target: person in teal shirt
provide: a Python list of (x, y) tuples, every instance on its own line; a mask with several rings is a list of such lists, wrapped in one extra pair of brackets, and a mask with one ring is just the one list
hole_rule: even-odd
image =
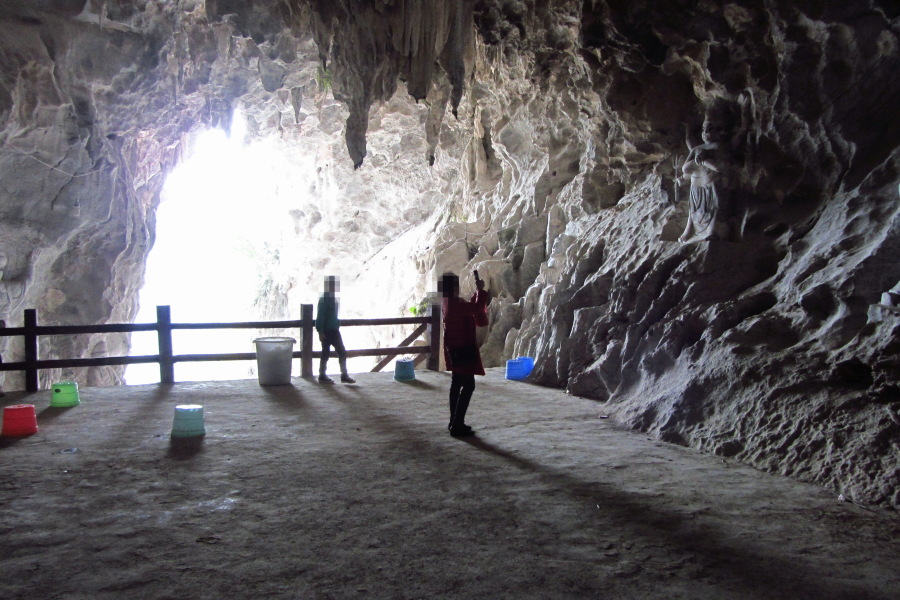
[(326, 367), (332, 345), (338, 356), (341, 372), (341, 383), (355, 383), (348, 373), (346, 363), (346, 352), (340, 332), (340, 322), (338, 318), (338, 304), (336, 295), (339, 288), (339, 280), (334, 276), (326, 276), (325, 281), (325, 287), (323, 295), (319, 298), (316, 315), (315, 325), (322, 347), (318, 380), (322, 383), (333, 384), (333, 380), (326, 375)]

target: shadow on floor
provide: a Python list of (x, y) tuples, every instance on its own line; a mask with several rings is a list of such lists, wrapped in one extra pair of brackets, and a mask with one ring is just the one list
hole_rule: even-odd
[(260, 386), (261, 391), (270, 399), (286, 402), (303, 402), (303, 398), (298, 388), (293, 385), (278, 385), (276, 386)]
[(16, 445), (28, 437), (32, 436), (18, 436), (14, 437), (6, 436), (0, 436), (0, 450), (7, 448), (12, 447)]
[(340, 391), (345, 389), (360, 392), (360, 385), (336, 384), (317, 384), (319, 388), (317, 392), (334, 397), (340, 397)]
[[(615, 522), (627, 529), (628, 535), (650, 547), (670, 548), (677, 554), (697, 556), (697, 561), (718, 572), (725, 579), (719, 583), (730, 585), (738, 591), (735, 596), (767, 598), (773, 586), (780, 590), (780, 597), (821, 600), (857, 600), (861, 598), (878, 598), (850, 584), (832, 580), (820, 581), (817, 575), (805, 572), (803, 563), (793, 557), (769, 548), (748, 546), (744, 540), (720, 529), (712, 523), (704, 523), (699, 528), (694, 516), (670, 509), (664, 502), (632, 493), (610, 483), (580, 478), (566, 471), (520, 455), (514, 450), (476, 437), (462, 438), (457, 441), (487, 456), (499, 458), (524, 472), (536, 475), (548, 489), (557, 490), (591, 510), (596, 505), (598, 518)], [(395, 448), (407, 446), (423, 458), (439, 455), (442, 461), (448, 458), (446, 447), (440, 454), (426, 449), (448, 434), (440, 426), (426, 432), (382, 411), (376, 414), (365, 407), (379, 404), (360, 389), (360, 396), (367, 401), (365, 405), (346, 402), (347, 398), (336, 390), (333, 395), (374, 431), (395, 437)], [(453, 452), (453, 460), (460, 461), (461, 468), (481, 469), (489, 466), (475, 456), (469, 457)]]
[[(118, 428), (120, 433), (117, 437), (117, 441), (121, 442), (128, 438), (129, 432), (134, 430), (147, 420), (149, 414), (153, 414), (160, 410), (163, 402), (169, 400), (170, 396), (178, 391), (177, 384), (168, 384), (160, 383), (155, 385), (150, 394), (140, 399), (140, 410), (131, 411), (131, 416)], [(90, 392), (84, 391), (80, 394), (83, 406), (85, 402), (90, 403)], [(169, 413), (161, 418), (161, 422), (167, 421), (172, 418), (173, 413)], [(186, 397), (184, 403), (190, 403), (190, 399)]]
[(395, 380), (396, 382), (407, 386), (416, 388), (421, 389), (438, 389), (438, 386), (429, 383), (419, 379), (414, 379), (416, 380), (400, 381)]
[(48, 406), (37, 413), (37, 418), (39, 426), (49, 423), (55, 420), (59, 417), (75, 407), (54, 407)]
[(260, 386), (260, 389), (263, 393), (266, 399), (272, 402), (277, 408), (286, 413), (293, 413), (306, 407), (307, 403), (300, 390), (295, 384), (289, 385), (265, 386)]
[(168, 457), (178, 460), (184, 460), (189, 459), (197, 455), (203, 451), (203, 443), (206, 436), (181, 437), (171, 437), (168, 453)]
[[(687, 522), (686, 516), (651, 504), (645, 499), (607, 484), (581, 480), (562, 471), (522, 457), (495, 444), (480, 439), (476, 436), (459, 439), (472, 447), (508, 461), (521, 470), (533, 473), (574, 499), (598, 506), (605, 514), (621, 523), (628, 522), (633, 529), (636, 537), (655, 538), (675, 547), (678, 551), (700, 555), (717, 569), (729, 573), (732, 585), (763, 598), (772, 586), (794, 593), (793, 598), (814, 598), (820, 600), (856, 599), (869, 596), (847, 585), (833, 581), (823, 582), (803, 573), (803, 566), (791, 557), (765, 553), (765, 549), (754, 549), (729, 536), (722, 535), (713, 528), (700, 529)], [(779, 562), (784, 563), (773, 569), (769, 567)]]

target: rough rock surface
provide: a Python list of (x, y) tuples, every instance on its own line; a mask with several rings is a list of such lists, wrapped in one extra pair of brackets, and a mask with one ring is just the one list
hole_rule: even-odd
[[(897, 316), (868, 319), (869, 307), (900, 280), (897, 177), (900, 170), (899, 12), (889, 2), (694, 2), (495, 0), (460, 2), (235, 2), (107, 2), (2, 6), (0, 112), (4, 124), (0, 162), (4, 309), (14, 325), (23, 306), (37, 306), (44, 323), (124, 321), (132, 316), (144, 258), (153, 239), (153, 210), (164, 175), (178, 160), (194, 130), (227, 123), (235, 106), (253, 118), (254, 134), (324, 148), (325, 180), (334, 181), (336, 205), (313, 246), (339, 241), (351, 227), (349, 246), (399, 256), (389, 243), (409, 227), (419, 241), (402, 240), (421, 278), (408, 284), (407, 302), (418, 300), (437, 271), (457, 270), (471, 290), (470, 269), (477, 267), (492, 291), (491, 326), (481, 333), (487, 365), (524, 353), (536, 357), (535, 381), (608, 402), (618, 420), (659, 437), (829, 486), (858, 502), (900, 507), (900, 401)], [(705, 115), (721, 139), (721, 239), (679, 243), (690, 212), (680, 169), (689, 149), (699, 145)], [(127, 339), (45, 342), (46, 356), (119, 352)], [(309, 209), (295, 215), (299, 232), (313, 231), (325, 195), (310, 190)], [(351, 211), (374, 189), (380, 205), (371, 219)], [(360, 277), (378, 279), (377, 268), (366, 262)], [(96, 381), (116, 379), (111, 369), (91, 375)]]

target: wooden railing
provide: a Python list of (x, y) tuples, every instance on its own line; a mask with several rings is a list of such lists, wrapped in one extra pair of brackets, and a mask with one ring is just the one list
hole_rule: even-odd
[[(175, 383), (174, 363), (181, 362), (256, 360), (256, 352), (220, 354), (189, 354), (175, 355), (173, 351), (172, 330), (229, 329), (301, 329), (301, 349), (292, 353), (294, 358), (301, 358), (301, 375), (309, 378), (313, 373), (313, 359), (321, 357), (321, 351), (313, 351), (313, 305), (301, 305), (301, 320), (222, 323), (171, 323), (170, 306), (157, 306), (157, 323), (129, 324), (112, 324), (77, 326), (39, 326), (35, 309), (25, 309), (22, 327), (0, 328), (0, 337), (24, 336), (24, 361), (0, 364), (0, 371), (25, 371), (26, 391), (33, 392), (39, 390), (38, 371), (42, 369), (111, 366), (148, 363), (159, 363), (160, 383)], [(129, 333), (156, 330), (158, 337), (158, 355), (40, 360), (38, 338), (42, 336), (111, 333)], [(378, 371), (397, 355), (416, 354), (415, 365), (427, 359), (427, 369), (439, 370), (441, 312), (438, 306), (430, 305), (427, 316), (373, 319), (348, 319), (339, 321), (342, 327), (417, 324), (416, 330), (396, 347), (347, 350), (347, 357), (378, 356), (384, 357), (372, 371)], [(424, 346), (408, 346), (424, 332), (428, 344)]]

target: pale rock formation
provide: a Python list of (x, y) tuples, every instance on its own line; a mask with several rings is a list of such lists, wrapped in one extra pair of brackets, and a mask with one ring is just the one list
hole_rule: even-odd
[[(485, 248), (500, 263), (473, 259), (463, 272), (478, 267), (495, 298), (491, 327), (482, 347), (488, 362), (528, 353), (536, 358), (535, 381), (610, 402), (622, 421), (668, 440), (747, 460), (764, 468), (828, 483), (858, 501), (898, 505), (898, 399), (887, 342), (897, 317), (866, 325), (866, 310), (893, 282), (898, 263), (887, 258), (894, 247), (898, 131), (885, 117), (862, 120), (863, 97), (847, 90), (862, 85), (896, 108), (897, 93), (884, 66), (897, 63), (896, 35), (879, 5), (861, 22), (858, 12), (830, 5), (805, 13), (793, 8), (778, 16), (774, 46), (753, 42), (752, 27), (767, 11), (729, 4), (719, 18), (688, 7), (683, 18), (640, 5), (616, 14), (582, 8), (580, 57), (596, 56), (594, 65), (563, 57), (551, 69), (543, 96), (518, 87), (518, 70), (528, 59), (518, 39), (484, 49), (475, 69), (487, 64), (494, 85), (470, 92), (482, 109), (473, 127), (483, 147), (489, 129), (491, 150), (475, 153), (459, 206), (498, 230), (499, 251)], [(726, 142), (734, 170), (729, 176), (728, 234), (682, 246), (673, 245), (689, 220), (687, 193), (675, 204), (678, 155), (699, 131), (706, 104), (717, 98), (732, 103), (738, 129)], [(548, 216), (544, 261), (532, 286), (519, 290), (523, 258), (514, 233), (543, 214)], [(722, 41), (706, 47), (699, 63), (689, 35), (675, 27), (703, 15), (706, 34)], [(858, 154), (850, 140), (880, 140), (870, 154)], [(832, 76), (837, 64), (850, 69), (842, 85)], [(500, 162), (500, 176), (489, 177), (488, 155)], [(599, 36), (596, 54), (585, 53), (592, 35)], [(508, 298), (517, 299), (522, 317), (508, 310)], [(862, 49), (858, 36), (882, 40)], [(813, 69), (807, 60), (830, 56)], [(622, 46), (623, 35), (633, 35), (631, 47)], [(827, 42), (812, 31), (830, 30)]]

